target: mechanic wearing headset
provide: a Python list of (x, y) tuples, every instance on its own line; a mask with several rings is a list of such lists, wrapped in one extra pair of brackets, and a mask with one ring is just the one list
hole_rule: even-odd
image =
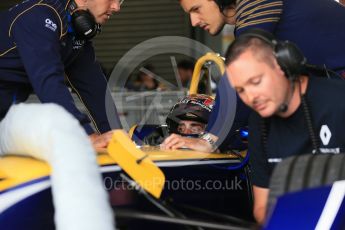
[(251, 154), (252, 179), (254, 196), (254, 215), (259, 223), (263, 223), (265, 216), (267, 199), (269, 191), (268, 187), (273, 165), (285, 158), (294, 154), (317, 153), (340, 153), (345, 151), (345, 136), (341, 135), (344, 129), (345, 104), (333, 99), (345, 97), (345, 81), (336, 79), (330, 79), (307, 75), (303, 74), (303, 69), (306, 63), (306, 59), (298, 48), (291, 42), (275, 40), (272, 34), (266, 31), (258, 29), (250, 29), (240, 35), (229, 48), (226, 54), (226, 71), (231, 84), (245, 104), (254, 110), (249, 121), (249, 150)]
[[(289, 40), (297, 44), (308, 59), (308, 63), (320, 66), (324, 66), (335, 71), (344, 76), (345, 64), (345, 47), (343, 43), (345, 39), (345, 8), (333, 0), (319, 0), (316, 5), (313, 0), (301, 0), (299, 1), (287, 0), (187, 0), (178, 0), (185, 12), (189, 13), (192, 25), (203, 29), (207, 31), (212, 35), (216, 35), (221, 31), (225, 24), (235, 25), (235, 36), (239, 35), (243, 32), (250, 28), (261, 28), (274, 34), (279, 40)], [(218, 147), (222, 149), (231, 148), (232, 139), (234, 131), (240, 127), (245, 125), (247, 121), (249, 112), (243, 104), (237, 100), (236, 116), (233, 118), (234, 108), (234, 103), (228, 98), (232, 97), (233, 92), (225, 75), (218, 84), (215, 106), (211, 115), (205, 134), (202, 139), (185, 139), (182, 137), (176, 136), (170, 137), (174, 140), (173, 144), (183, 140), (189, 148), (201, 151), (210, 152), (214, 150)], [(169, 149), (174, 149), (179, 145), (165, 145)], [(234, 127), (230, 127), (223, 124), (232, 124), (234, 118)]]
[[(100, 26), (106, 22), (112, 14), (119, 11), (122, 0), (26, 0), (0, 14), (0, 110), (0, 120), (4, 118), (11, 105), (17, 103), (25, 101), (33, 89), (42, 103), (55, 103), (61, 105), (77, 119), (90, 137), (94, 147), (102, 147), (106, 146), (111, 137), (111, 129), (106, 114), (105, 96), (107, 89), (107, 82), (99, 64), (95, 59), (94, 49), (90, 40), (100, 31)], [(87, 108), (89, 117), (81, 113), (76, 107), (69, 91), (64, 82), (64, 77)], [(122, 128), (113, 103), (106, 108), (114, 112), (112, 128)], [(90, 119), (96, 128), (96, 132), (91, 128)]]

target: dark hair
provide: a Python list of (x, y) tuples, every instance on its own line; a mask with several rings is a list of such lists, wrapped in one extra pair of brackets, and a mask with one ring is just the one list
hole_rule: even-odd
[[(236, 6), (236, 3), (242, 1), (240, 0), (214, 0), (216, 4), (217, 4), (220, 9), (220, 11), (222, 11), (227, 8), (231, 6)], [(178, 1), (181, 2), (181, 0)]]
[(231, 6), (236, 6), (237, 0), (215, 0), (215, 2), (219, 7), (221, 11), (222, 11), (227, 8)]
[(247, 36), (243, 37), (240, 36), (230, 45), (225, 54), (225, 59), (226, 57), (225, 63), (227, 66), (229, 65), (234, 61), (243, 53), (249, 49), (251, 50), (256, 58), (261, 61), (266, 61), (268, 65), (272, 66), (273, 67), (274, 65), (273, 60), (275, 59), (274, 54), (273, 46), (265, 41), (261, 39), (254, 37)]
[(179, 68), (187, 70), (192, 70), (193, 72), (195, 63), (192, 61), (184, 59), (177, 63), (177, 68)]

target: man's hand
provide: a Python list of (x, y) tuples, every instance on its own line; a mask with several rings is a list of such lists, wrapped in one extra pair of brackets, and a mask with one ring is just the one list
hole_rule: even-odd
[(164, 140), (165, 141), (161, 144), (161, 148), (167, 150), (175, 150), (179, 148), (188, 148), (196, 151), (207, 152), (212, 152), (212, 148), (211, 144), (204, 140), (200, 138), (183, 137), (174, 133)]
[(265, 188), (262, 188), (257, 186), (253, 186), (254, 200), (254, 208), (253, 213), (256, 220), (260, 225), (264, 224), (265, 220), (266, 212), (267, 199), (268, 200), (269, 189)]
[(95, 149), (102, 148), (106, 148), (108, 145), (112, 137), (114, 131), (112, 130), (113, 131), (109, 131), (100, 135), (97, 134), (93, 134), (89, 135), (89, 137), (94, 148)]

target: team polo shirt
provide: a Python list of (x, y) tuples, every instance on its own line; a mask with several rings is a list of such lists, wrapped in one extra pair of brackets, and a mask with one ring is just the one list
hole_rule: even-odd
[[(68, 2), (64, 0), (27, 0), (11, 8), (0, 13), (0, 61), (0, 120), (4, 117), (11, 104), (24, 101), (30, 93), (31, 87), (42, 103), (55, 103), (61, 105), (76, 118), (89, 134), (94, 132), (89, 122), (93, 122), (97, 132), (102, 133), (111, 129), (107, 118), (105, 100), (107, 88), (107, 82), (99, 64), (96, 60), (92, 43), (92, 41), (78, 40), (74, 33), (68, 32), (69, 25), (67, 7)], [(87, 109), (88, 114), (81, 113), (76, 107), (70, 92), (66, 86), (65, 81), (71, 86)], [(114, 128), (121, 128), (120, 122), (116, 113), (110, 119), (114, 120)], [(114, 103), (108, 103), (106, 108), (110, 111), (116, 111)]]
[[(235, 36), (239, 36), (243, 32), (249, 28), (260, 28), (268, 31), (274, 34), (278, 40), (289, 40), (297, 44), (307, 58), (308, 63), (321, 66), (325, 66), (340, 73), (344, 73), (345, 65), (345, 7), (333, 0), (271, 0), (243, 0), (238, 3), (236, 17)], [(234, 91), (228, 82), (226, 76), (223, 76), (218, 85), (216, 96), (216, 103), (209, 120), (208, 131), (216, 136), (220, 136), (223, 141), (222, 146), (231, 146), (231, 139), (234, 135), (236, 128), (232, 128), (230, 124), (244, 124), (243, 120), (248, 117), (248, 110), (244, 109), (242, 104), (236, 108), (235, 122), (232, 121), (233, 106), (234, 100), (228, 97)], [(223, 134), (226, 129), (228, 134)], [(223, 128), (228, 125), (227, 129)]]
[[(252, 183), (257, 186), (267, 188), (269, 184), (269, 180), (274, 166), (283, 159), (293, 155), (310, 154), (313, 152), (311, 139), (308, 131), (306, 119), (303, 111), (303, 107), (300, 105), (294, 114), (286, 118), (275, 116), (267, 119), (266, 131), (267, 135), (266, 147), (267, 151), (263, 152), (262, 129), (262, 119), (255, 111), (251, 116), (249, 122), (249, 144), (250, 162), (252, 170)], [(345, 81), (315, 77), (310, 77), (305, 95), (312, 119), (312, 123), (319, 145), (321, 153), (335, 153), (333, 154), (343, 153), (345, 149), (345, 137), (344, 133), (345, 127), (345, 103), (341, 103), (337, 98), (345, 98)]]

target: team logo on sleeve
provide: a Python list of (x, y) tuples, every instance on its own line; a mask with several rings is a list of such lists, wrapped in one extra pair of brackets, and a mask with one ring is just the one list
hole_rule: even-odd
[(56, 22), (55, 24), (51, 19), (47, 18), (46, 20), (45, 18), (45, 27), (50, 29), (51, 30), (55, 32), (57, 28)]
[(331, 132), (328, 126), (326, 125), (322, 125), (320, 132), (320, 137), (322, 142), (324, 146), (327, 146), (329, 143), (332, 136)]
[(333, 148), (325, 147), (328, 146), (330, 143), (330, 139), (331, 141), (332, 135), (331, 131), (328, 126), (329, 125), (322, 125), (320, 131), (320, 138), (324, 147), (322, 148), (320, 148), (320, 152), (323, 153), (331, 153), (336, 154), (340, 153), (340, 149), (339, 147)]
[(79, 40), (74, 37), (73, 38), (73, 43), (72, 41), (73, 46), (73, 50), (77, 50), (81, 49), (84, 45), (85, 44), (85, 40)]

